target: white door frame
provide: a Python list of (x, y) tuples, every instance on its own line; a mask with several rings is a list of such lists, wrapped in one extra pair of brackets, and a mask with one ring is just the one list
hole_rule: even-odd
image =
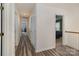
[(3, 44), (3, 48), (2, 55), (5, 56), (11, 56), (15, 55), (15, 25), (14, 27), (15, 23), (15, 20), (14, 22), (15, 16), (15, 4), (11, 3), (4, 3), (4, 11), (3, 15), (4, 19), (3, 17), (4, 21), (3, 20), (4, 23), (3, 28), (4, 26), (4, 31)]

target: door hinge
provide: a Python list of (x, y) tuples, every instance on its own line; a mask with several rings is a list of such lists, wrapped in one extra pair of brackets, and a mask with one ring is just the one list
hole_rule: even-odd
[(4, 7), (2, 6), (0, 6), (0, 10), (4, 10)]
[(0, 36), (4, 36), (4, 33), (0, 33)]

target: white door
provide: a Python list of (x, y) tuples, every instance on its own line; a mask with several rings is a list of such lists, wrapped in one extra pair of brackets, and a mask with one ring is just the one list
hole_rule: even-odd
[[(1, 7), (0, 7), (0, 34), (1, 34), (1, 32), (4, 32), (5, 34), (4, 36), (2, 36), (2, 42), (1, 42), (1, 35), (0, 35), (0, 55), (2, 55), (2, 56), (10, 56), (11, 55), (11, 56), (14, 56), (15, 55), (15, 44), (14, 43), (15, 43), (15, 40), (14, 40), (15, 39), (15, 28), (14, 28), (15, 23), (14, 23), (14, 19), (15, 19), (15, 4), (10, 4), (10, 3), (3, 3), (3, 7), (5, 8), (2, 10), (3, 12), (1, 12)], [(1, 17), (1, 13), (2, 13), (2, 15), (3, 17)], [(0, 6), (1, 6), (1, 3), (0, 3)], [(3, 18), (2, 20), (1, 18)], [(2, 22), (2, 21), (4, 21)], [(2, 23), (2, 25), (1, 24)], [(4, 27), (2, 28), (2, 27)], [(8, 34), (6, 35), (6, 34)], [(1, 44), (2, 43), (2, 45)], [(3, 47), (1, 48), (1, 47)], [(2, 31), (1, 30), (2, 30)], [(2, 53), (2, 54), (1, 54)]]

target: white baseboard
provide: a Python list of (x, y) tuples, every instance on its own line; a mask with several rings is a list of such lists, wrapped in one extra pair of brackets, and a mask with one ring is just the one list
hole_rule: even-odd
[(35, 50), (36, 54), (38, 52), (46, 51), (44, 50), (54, 49), (56, 47), (51, 47), (42, 49), (38, 50)]

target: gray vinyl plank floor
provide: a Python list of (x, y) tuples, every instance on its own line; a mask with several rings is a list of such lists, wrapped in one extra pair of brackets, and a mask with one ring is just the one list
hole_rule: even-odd
[(60, 39), (59, 41), (58, 39), (58, 43), (56, 48), (55, 49), (51, 49), (44, 51), (36, 53), (35, 54), (35, 50), (32, 45), (29, 39), (28, 35), (22, 34), (20, 40), (19, 44), (16, 48), (15, 55), (18, 56), (79, 56), (79, 50), (74, 49), (68, 46), (65, 46), (61, 45)]

